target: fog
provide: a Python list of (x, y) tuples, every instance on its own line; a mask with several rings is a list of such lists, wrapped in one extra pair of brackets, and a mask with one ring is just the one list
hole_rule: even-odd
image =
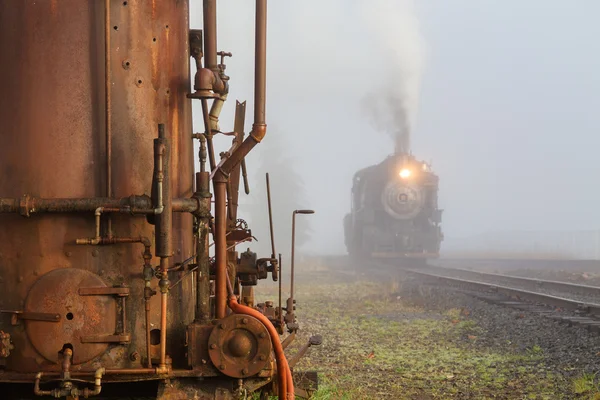
[[(351, 181), (354, 171), (380, 161), (394, 150), (393, 134), (410, 131), (410, 148), (418, 158), (433, 162), (433, 169), (440, 177), (440, 205), (444, 210), (442, 226), (449, 243), (455, 238), (497, 231), (545, 231), (597, 230), (600, 193), (595, 182), (596, 156), (599, 146), (600, 77), (599, 24), (600, 3), (591, 0), (569, 1), (531, 0), (477, 1), (471, 0), (367, 1), (329, 0), (279, 1), (270, 1), (268, 14), (267, 115), (268, 132), (264, 144), (259, 144), (247, 159), (253, 194), (263, 195), (264, 182), (255, 173), (262, 159), (271, 157), (266, 142), (276, 135), (281, 137), (281, 150), (304, 180), (303, 207), (315, 209), (316, 215), (301, 217), (313, 232), (302, 248), (305, 253), (344, 253), (342, 218), (349, 211)], [(227, 61), (227, 74), (231, 76), (229, 101), (220, 119), (223, 129), (232, 129), (235, 99), (248, 101), (246, 132), (250, 130), (253, 112), (254, 1), (220, 0), (218, 11), (218, 49), (234, 53)], [(406, 111), (406, 127), (396, 131), (373, 123), (371, 116), (378, 114), (383, 121), (390, 116), (386, 103), (370, 111), (364, 101), (375, 92), (402, 99), (400, 108)], [(201, 2), (191, 2), (191, 27), (202, 27)], [(260, 200), (242, 197), (241, 214), (250, 212), (252, 203)], [(289, 228), (276, 229), (281, 241), (289, 243)], [(199, 107), (195, 107), (194, 129), (202, 131)], [(253, 221), (255, 232), (265, 232), (266, 221)], [(288, 189), (283, 184), (273, 188), (273, 195)], [(292, 208), (275, 212), (277, 216), (291, 214)], [(229, 139), (218, 142), (222, 149), (229, 147)], [(393, 25), (394, 17), (402, 26)], [(258, 237), (263, 244), (269, 239)]]

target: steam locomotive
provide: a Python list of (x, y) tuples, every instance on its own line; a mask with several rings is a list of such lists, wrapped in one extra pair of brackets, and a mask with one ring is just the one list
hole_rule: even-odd
[(430, 165), (417, 159), (409, 153), (399, 152), (389, 156), (380, 163), (360, 170), (355, 173), (351, 193), (351, 212), (344, 217), (344, 227), (345, 243), (348, 253), (352, 256), (364, 259), (377, 258), (424, 260), (438, 257), (443, 235), (441, 228), (442, 210), (438, 208), (438, 176), (432, 172)]

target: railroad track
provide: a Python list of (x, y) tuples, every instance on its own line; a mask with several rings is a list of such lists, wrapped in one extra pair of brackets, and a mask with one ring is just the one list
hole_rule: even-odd
[(467, 270), (428, 266), (421, 269), (403, 269), (404, 272), (417, 276), (432, 284), (450, 287), (485, 301), (492, 303), (538, 314), (570, 325), (578, 325), (594, 332), (600, 332), (600, 287), (574, 284), (569, 283), (478, 272)]
[[(377, 280), (388, 281), (399, 275), (411, 274), (430, 284), (450, 287), (486, 301), (500, 305), (533, 312), (572, 325), (582, 325), (591, 330), (600, 332), (600, 287), (499, 274), (429, 264), (400, 267), (393, 262), (379, 262), (357, 263), (346, 257), (332, 257), (325, 260), (335, 272), (353, 279), (360, 279), (366, 277)], [(485, 260), (484, 265), (500, 265), (506, 260)], [(524, 263), (528, 260), (508, 260), (509, 264)], [(469, 268), (478, 266), (471, 260), (465, 260)], [(557, 260), (561, 267), (568, 265), (566, 260)], [(551, 260), (553, 267), (556, 260)], [(584, 260), (585, 265), (591, 263)], [(581, 264), (577, 259), (576, 264)]]

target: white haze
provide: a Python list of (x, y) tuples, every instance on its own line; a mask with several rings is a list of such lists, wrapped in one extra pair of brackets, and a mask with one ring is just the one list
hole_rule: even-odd
[[(415, 14), (427, 48), (427, 58), (421, 51), (421, 88), (415, 91), (415, 102), (407, 104), (412, 132), (411, 149), (417, 157), (431, 161), (440, 178), (440, 203), (444, 210), (443, 228), (448, 238), (498, 230), (571, 230), (598, 229), (600, 193), (596, 188), (597, 150), (600, 146), (599, 124), (600, 94), (598, 38), (600, 27), (595, 18), (600, 12), (600, 1), (533, 0), (527, 1), (417, 0)], [(306, 208), (315, 208), (316, 214), (309, 217), (314, 235), (303, 251), (344, 253), (342, 219), (349, 209), (351, 180), (355, 170), (376, 163), (394, 150), (394, 142), (373, 127), (360, 106), (364, 97), (383, 87), (403, 88), (392, 79), (402, 61), (390, 52), (390, 43), (376, 39), (380, 34), (368, 25), (364, 7), (376, 6), (377, 1), (340, 0), (270, 1), (268, 27), (267, 140), (273, 135), (283, 136), (296, 170), (303, 175), (307, 192)], [(219, 0), (219, 49), (232, 51), (235, 56), (227, 61), (231, 87), (230, 101), (222, 115), (222, 126), (232, 128), (234, 99), (248, 100), (246, 132), (251, 127), (253, 98), (254, 2), (249, 0)], [(259, 144), (248, 159), (249, 174), (267, 154)], [(194, 27), (201, 27), (201, 1), (193, 1), (191, 22)], [(195, 128), (201, 130), (200, 108), (196, 107)], [(251, 182), (252, 191), (264, 190), (264, 182)], [(289, 241), (289, 233), (280, 232), (281, 241)], [(229, 146), (229, 140), (221, 141), (222, 148)], [(286, 188), (273, 188), (275, 195)]]
[(367, 31), (380, 56), (374, 63), (372, 70), (374, 87), (364, 98), (362, 105), (375, 130), (387, 133), (397, 144), (399, 150), (410, 151), (410, 135), (418, 115), (419, 97), (425, 60), (426, 45), (421, 33), (419, 20), (416, 13), (415, 0), (371, 0), (373, 1), (359, 3)]

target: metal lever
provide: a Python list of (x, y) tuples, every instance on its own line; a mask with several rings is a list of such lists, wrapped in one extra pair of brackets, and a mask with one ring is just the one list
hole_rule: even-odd
[(271, 256), (272, 260), (272, 275), (273, 281), (278, 281), (278, 272), (279, 268), (276, 256), (275, 246), (274, 239), (273, 220), (272, 215), (272, 208), (270, 188), (269, 174), (266, 172), (266, 184), (268, 203), (269, 222), (270, 230), (270, 235), (272, 252)]
[(316, 335), (310, 337), (308, 342), (304, 345), (301, 348), (288, 362), (290, 368), (293, 368), (298, 361), (302, 358), (311, 346), (318, 346), (322, 344), (322, 335)]
[(241, 162), (242, 175), (244, 184), (244, 188), (246, 195), (250, 195), (250, 191), (247, 173), (245, 157)]
[(231, 78), (228, 76), (224, 74), (226, 68), (225, 61), (224, 62), (225, 57), (232, 57), (232, 53), (230, 52), (219, 51), (217, 54), (220, 58), (220, 64), (218, 64), (219, 74), (222, 80), (227, 81)]

